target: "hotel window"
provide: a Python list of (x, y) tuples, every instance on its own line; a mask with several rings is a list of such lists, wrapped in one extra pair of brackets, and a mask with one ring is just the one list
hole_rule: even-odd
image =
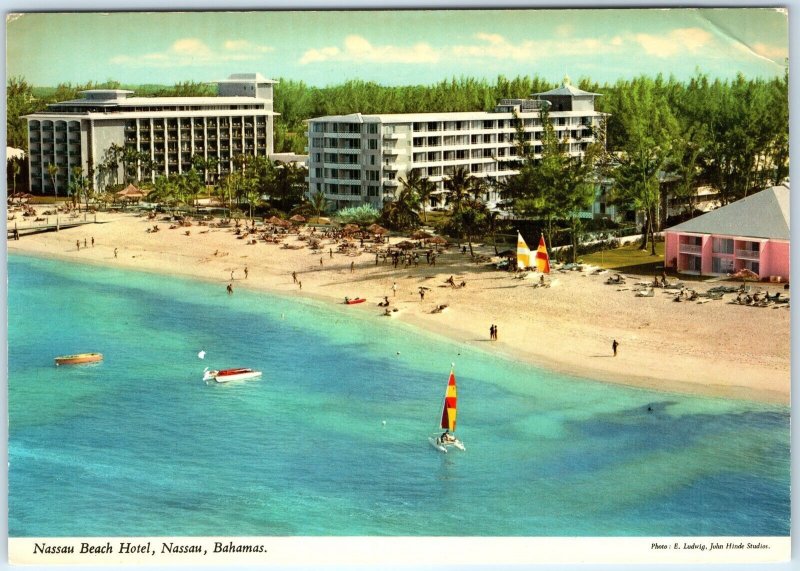
[(377, 134), (378, 130), (378, 125), (376, 124), (369, 124), (368, 127), (368, 131), (366, 131), (370, 134)]
[(723, 274), (732, 273), (734, 270), (733, 258), (728, 258), (712, 257), (712, 273)]
[(378, 142), (377, 139), (369, 139), (368, 142), (368, 148), (371, 150), (377, 150), (378, 146)]
[(733, 239), (725, 238), (718, 238), (714, 237), (713, 240), (713, 253), (730, 254), (732, 255), (734, 252), (734, 243)]

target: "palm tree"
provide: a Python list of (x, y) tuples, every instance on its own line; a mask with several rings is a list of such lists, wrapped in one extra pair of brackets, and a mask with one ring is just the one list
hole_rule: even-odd
[(124, 154), (124, 148), (114, 143), (112, 143), (109, 148), (105, 151), (102, 163), (102, 167), (109, 175), (113, 173), (115, 184), (118, 184), (119, 180), (119, 166)]
[(53, 184), (54, 190), (54, 197), (57, 198), (57, 185), (56, 178), (57, 180), (58, 169), (57, 165), (51, 163), (47, 165), (47, 170)]
[(465, 201), (468, 197), (472, 186), (472, 176), (464, 166), (458, 166), (455, 170), (444, 183), (446, 189), (450, 192), (449, 199), (452, 206), (452, 211), (454, 214), (458, 212)]
[[(79, 209), (80, 201), (84, 193), (85, 181), (83, 174), (82, 168), (78, 166), (71, 168), (71, 174), (68, 186), (68, 192), (72, 197), (73, 205), (77, 204)], [(88, 203), (87, 205), (87, 211), (88, 209)]]
[(473, 238), (483, 235), (487, 229), (488, 225), (488, 210), (482, 201), (470, 198), (466, 198), (460, 205), (458, 210), (454, 213), (449, 222), (452, 228), (460, 234), (467, 238), (471, 257), (475, 257), (472, 244)]
[(202, 189), (203, 185), (198, 172), (193, 167), (187, 172), (182, 174), (181, 177), (183, 187), (192, 200), (192, 205), (196, 208), (197, 197)]
[(419, 200), (415, 192), (409, 186), (405, 186), (399, 193), (395, 200), (385, 203), (382, 215), (383, 222), (395, 229), (402, 230), (413, 228), (419, 225), (419, 216), (417, 212), (419, 205)]
[(151, 198), (156, 201), (170, 206), (175, 203), (175, 190), (176, 192), (174, 181), (169, 177), (165, 175), (158, 175), (155, 180), (153, 192)]
[(430, 203), (431, 196), (437, 189), (437, 185), (428, 178), (424, 177), (420, 179), (416, 192), (419, 200), (425, 223), (427, 224), (427, 207)]
[(427, 212), (426, 207), (430, 200), (431, 195), (436, 189), (436, 185), (426, 177), (421, 177), (418, 169), (412, 169), (409, 173), (407, 178), (399, 177), (399, 182), (405, 187), (403, 188), (413, 194), (413, 199), (409, 196), (404, 197), (404, 201), (412, 200), (412, 203), (416, 211), (422, 211), (425, 222), (427, 223)]
[(321, 213), (326, 211), (327, 207), (327, 200), (325, 196), (322, 192), (317, 192), (311, 196), (311, 204), (316, 214), (318, 220), (321, 215)]
[(21, 169), (20, 161), (16, 158), (11, 160), (12, 184), (13, 194), (16, 194), (16, 187), (17, 177), (20, 173)]

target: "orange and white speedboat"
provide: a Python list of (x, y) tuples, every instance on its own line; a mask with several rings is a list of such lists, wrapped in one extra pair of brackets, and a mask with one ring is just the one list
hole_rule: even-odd
[(249, 368), (241, 368), (218, 370), (212, 370), (207, 367), (204, 371), (203, 381), (210, 381), (212, 380), (218, 383), (223, 383), (233, 381), (251, 379), (261, 377), (262, 373)]
[(55, 358), (55, 363), (57, 366), (62, 365), (67, 365), (84, 364), (98, 362), (103, 360), (103, 355), (100, 353), (84, 353), (80, 354), (59, 356)]

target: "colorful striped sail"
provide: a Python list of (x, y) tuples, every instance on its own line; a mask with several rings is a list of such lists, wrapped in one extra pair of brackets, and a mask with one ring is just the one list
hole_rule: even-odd
[(545, 241), (543, 234), (542, 233), (539, 243), (537, 251), (535, 256), (536, 260), (536, 266), (538, 271), (542, 273), (550, 273), (550, 269), (549, 258)]
[(457, 398), (456, 381), (453, 368), (451, 370), (444, 400), (441, 422), (441, 428), (454, 432), (456, 425), (457, 403)]
[(531, 267), (531, 255), (530, 250), (527, 244), (521, 235), (521, 234), (518, 230), (517, 253), (517, 264), (519, 269), (525, 269)]

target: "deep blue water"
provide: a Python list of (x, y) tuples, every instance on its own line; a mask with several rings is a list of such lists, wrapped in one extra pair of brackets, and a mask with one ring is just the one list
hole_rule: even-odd
[[(566, 377), (423, 334), (375, 312), (238, 290), (231, 297), (218, 285), (18, 256), (9, 256), (9, 528), (10, 537), (97, 535), (456, 535), (511, 536), (789, 535), (789, 407), (651, 392)], [(468, 452), (437, 453), (426, 441), (436, 428), (450, 364), (455, 361), (459, 387), (459, 433)], [(264, 371), (263, 379), (227, 385), (203, 383), (202, 367), (250, 366)], [(89, 351), (105, 353), (101, 365), (55, 368), (54, 355)]]

